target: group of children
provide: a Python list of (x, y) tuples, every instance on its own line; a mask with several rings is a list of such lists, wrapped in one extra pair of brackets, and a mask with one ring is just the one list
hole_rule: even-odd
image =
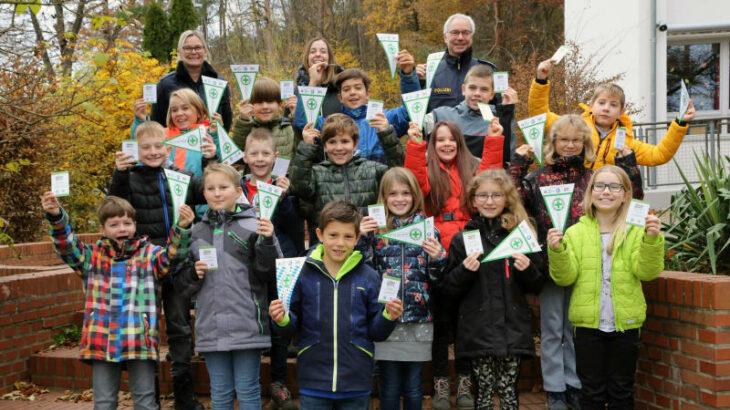
[[(640, 282), (655, 278), (663, 268), (664, 247), (657, 216), (648, 215), (643, 228), (624, 223), (631, 199), (643, 197), (639, 165), (656, 165), (670, 160), (688, 127), (677, 120), (657, 147), (635, 140), (624, 111), (624, 92), (616, 85), (599, 86), (583, 115), (556, 115), (548, 111), (550, 60), (540, 64), (528, 98), (530, 115), (548, 113), (543, 165), (531, 171), (533, 149), (523, 144), (506, 159), (503, 127), (497, 117), (474, 132), (474, 110), (494, 97), (491, 68), (475, 65), (464, 79), (465, 103), (453, 110), (434, 110), (423, 131), (401, 106), (365, 120), (370, 81), (363, 70), (345, 69), (334, 79), (343, 110), (309, 124), (294, 100), (282, 102), (275, 80), (257, 78), (250, 101), (243, 101), (231, 135), (243, 151), (247, 174), (218, 161), (216, 122), (196, 93), (182, 89), (171, 94), (167, 129), (144, 119), (144, 104), (136, 102), (133, 134), (139, 146), (139, 161), (119, 151), (108, 195), (99, 208), (102, 238), (94, 244), (83, 244), (71, 230), (68, 217), (50, 191), (41, 200), (58, 254), (83, 277), (87, 295), (81, 344), (82, 359), (93, 363), (95, 401), (98, 408), (115, 408), (121, 369), (130, 371), (130, 385), (136, 408), (156, 408), (153, 377), (158, 354), (159, 284), (170, 330), (170, 311), (178, 308), (179, 339), (190, 338), (189, 302), (195, 300), (195, 349), (206, 359), (213, 409), (232, 409), (236, 397), (241, 409), (261, 408), (259, 366), (261, 352), (271, 348), (273, 379), (286, 400), (276, 403), (285, 409), (294, 407), (285, 384), (287, 347), (292, 336), (296, 345), (298, 383), (302, 409), (367, 409), (377, 360), (381, 408), (421, 409), (423, 363), (433, 360), (436, 393), (432, 406), (449, 406), (447, 370), (450, 327), (454, 330), (459, 387), (465, 389), (476, 383), (476, 398), (458, 407), (492, 408), (493, 395), (498, 395), (502, 409), (518, 409), (517, 383), (521, 358), (535, 355), (531, 314), (525, 295), (540, 294), (544, 383), (555, 408), (631, 408), (639, 335), (646, 308)], [(535, 231), (544, 251), (482, 262), (514, 229), (525, 222)], [(539, 188), (570, 183), (575, 185), (564, 232), (553, 227)], [(276, 293), (276, 259), (306, 254), (287, 309)], [(386, 239), (380, 234), (426, 220), (433, 215), (435, 228), (421, 246)], [(274, 184), (285, 191), (271, 220), (260, 218), (256, 181)], [(201, 153), (165, 146), (165, 140), (202, 125), (207, 131)], [(175, 210), (164, 169), (191, 174), (185, 205)], [(377, 301), (383, 275), (400, 280), (399, 297), (384, 303)], [(188, 371), (192, 349), (183, 342), (172, 356), (180, 365), (178, 376)], [(468, 253), (463, 232), (477, 230), (484, 251)], [(279, 155), (293, 157), (288, 175), (271, 175)], [(387, 223), (383, 228), (365, 209), (370, 205), (383, 204)], [(612, 143), (619, 125), (626, 128), (625, 147), (617, 151)], [(303, 131), (299, 141), (289, 119), (282, 116), (285, 105)], [(303, 220), (312, 225), (308, 252), (304, 249)], [(683, 121), (693, 119), (691, 106)]]

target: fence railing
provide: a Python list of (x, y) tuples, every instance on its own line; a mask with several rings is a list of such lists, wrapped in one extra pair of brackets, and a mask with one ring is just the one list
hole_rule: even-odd
[[(718, 161), (722, 156), (730, 155), (730, 117), (715, 117), (709, 118), (697, 119), (691, 122), (686, 136), (674, 157), (676, 164), (672, 161), (660, 166), (652, 167), (642, 167), (642, 174), (644, 178), (645, 188), (673, 187), (684, 183), (677, 169), (677, 165), (682, 168), (682, 171), (691, 182), (698, 182), (698, 178), (694, 163), (694, 152), (701, 154), (706, 152), (712, 160)], [(655, 145), (665, 134), (668, 129), (669, 122), (653, 122), (651, 123), (639, 123), (633, 124), (634, 135), (638, 139)]]

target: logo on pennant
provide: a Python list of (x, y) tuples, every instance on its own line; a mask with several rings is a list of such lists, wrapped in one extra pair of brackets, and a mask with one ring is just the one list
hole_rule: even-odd
[(518, 125), (522, 131), (527, 143), (531, 145), (538, 163), (543, 164), (542, 152), (544, 135), (544, 128), (547, 118), (547, 113), (528, 118), (524, 120), (518, 121)]
[(205, 76), (201, 76), (204, 87), (206, 99), (206, 105), (211, 115), (217, 111), (224, 92), (227, 85), (227, 81)]
[(569, 205), (572, 200), (572, 196), (574, 189), (574, 184), (565, 184), (539, 187), (546, 207), (552, 222), (553, 227), (558, 229), (562, 232), (565, 228), (569, 214), (570, 209)]
[(284, 258), (276, 259), (276, 277), (277, 293), (279, 298), (282, 302), (285, 312), (289, 313), (292, 292), (306, 260), (306, 257), (300, 257), (296, 258)]
[(168, 145), (181, 148), (192, 151), (200, 152), (202, 151), (203, 133), (204, 132), (202, 128), (199, 127), (192, 130), (182, 134), (178, 136), (165, 141), (164, 143)]
[(396, 63), (396, 56), (398, 52), (399, 48), (399, 35), (395, 34), (377, 33), (377, 37), (381, 44), (386, 54), (391, 74), (391, 78), (394, 79), (397, 66)]
[(315, 124), (321, 108), (322, 103), (328, 89), (324, 87), (308, 87), (300, 86), (298, 89), (307, 120), (308, 123)]
[(412, 245), (421, 246), (426, 236), (426, 226), (425, 219), (416, 223), (409, 225), (387, 232), (380, 234), (379, 237), (385, 238)]
[(231, 69), (237, 81), (243, 100), (249, 100), (251, 96), (256, 77), (259, 70), (259, 65), (251, 64), (247, 64), (245, 65), (230, 65)]
[(190, 176), (179, 172), (167, 169), (164, 169), (164, 171), (172, 199), (174, 222), (177, 223), (179, 216), (179, 209), (185, 202), (187, 191), (190, 181)]
[(243, 157), (243, 153), (236, 145), (229, 136), (220, 122), (218, 122), (216, 128), (221, 149), (222, 156), (221, 162), (230, 165), (242, 159)]
[(279, 199), (283, 193), (283, 190), (279, 187), (259, 181), (257, 181), (256, 184), (258, 192), (259, 204), (259, 217), (267, 219), (271, 219), (275, 211)]
[(402, 95), (402, 99), (410, 117), (411, 121), (416, 122), (421, 128), (426, 114), (426, 108), (427, 108), (431, 93), (431, 88), (423, 90), (417, 91), (405, 94)]
[(445, 52), (439, 52), (433, 53), (428, 55), (427, 59), (426, 68), (426, 88), (431, 88), (431, 84), (437, 68), (444, 56)]
[(520, 253), (525, 254), (539, 252), (541, 248), (538, 242), (535, 234), (526, 221), (522, 221), (515, 229), (509, 233), (507, 237), (490, 252), (481, 262), (487, 262), (511, 257), (514, 253)]

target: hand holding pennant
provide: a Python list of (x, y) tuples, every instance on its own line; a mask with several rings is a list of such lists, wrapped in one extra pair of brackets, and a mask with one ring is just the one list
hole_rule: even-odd
[(516, 253), (525, 254), (539, 252), (541, 248), (537, 240), (537, 237), (526, 221), (523, 221), (499, 244), (481, 261), (486, 262), (507, 258)]
[(292, 292), (297, 281), (303, 266), (306, 260), (306, 257), (300, 257), (296, 258), (282, 258), (276, 259), (276, 283), (278, 296), (284, 307), (284, 311), (288, 314), (290, 307)]
[(182, 173), (167, 169), (164, 169), (164, 171), (172, 198), (174, 218), (174, 222), (177, 223), (179, 216), (179, 209), (185, 202), (190, 181), (190, 176)]
[(543, 148), (544, 128), (547, 118), (547, 114), (543, 113), (520, 121), (518, 121), (518, 125), (522, 131), (525, 139), (528, 144), (532, 146), (536, 158), (539, 164), (543, 165)]
[(206, 76), (201, 76), (204, 87), (207, 108), (211, 117), (213, 113), (217, 112), (219, 106), (227, 85), (227, 81)]
[(259, 70), (259, 65), (253, 64), (246, 64), (244, 65), (231, 65), (230, 68), (236, 79), (242, 96), (242, 100), (250, 100), (253, 87), (255, 83), (256, 77)]
[[(202, 152), (202, 146), (205, 132), (201, 126), (171, 139), (165, 141), (164, 144), (189, 150), (198, 152)], [(223, 127), (218, 128), (222, 129)]]
[(218, 122), (216, 128), (220, 145), (221, 157), (221, 162), (230, 165), (242, 159), (243, 157), (243, 153), (229, 136), (220, 122)]
[(258, 198), (259, 216), (262, 218), (271, 220), (279, 200), (284, 191), (279, 187), (259, 181), (256, 182), (258, 193)]
[(540, 188), (544, 202), (552, 222), (553, 227), (563, 232), (570, 212), (573, 190), (574, 192), (574, 184), (569, 184), (548, 186), (544, 186)]
[(391, 74), (391, 78), (394, 79), (397, 66), (396, 63), (396, 57), (398, 53), (399, 49), (399, 34), (376, 33), (377, 37), (381, 44), (386, 54)]
[(431, 88), (431, 84), (437, 68), (443, 58), (445, 52), (439, 52), (433, 53), (428, 55), (427, 59), (426, 68), (426, 88)]
[(299, 93), (305, 113), (307, 121), (307, 123), (315, 124), (327, 91), (327, 87), (309, 87), (301, 86), (298, 87)]
[(415, 122), (421, 129), (423, 126), (423, 122), (426, 115), (426, 112), (431, 93), (431, 89), (427, 89), (404, 94), (402, 94), (402, 99), (412, 122)]

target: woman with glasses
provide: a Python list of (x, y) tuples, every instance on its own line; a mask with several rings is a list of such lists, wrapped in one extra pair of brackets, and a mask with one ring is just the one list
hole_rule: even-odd
[[(166, 126), (166, 118), (169, 105), (170, 94), (178, 89), (189, 88), (196, 92), (202, 100), (206, 101), (202, 80), (202, 76), (224, 79), (210, 64), (207, 60), (209, 51), (202, 33), (196, 30), (188, 30), (181, 34), (178, 43), (178, 63), (175, 71), (169, 73), (162, 77), (157, 85), (157, 103), (153, 105), (150, 119)], [(232, 114), (230, 102), (230, 88), (226, 86), (217, 111), (222, 117), (224, 128), (229, 131), (232, 124)]]
[[(567, 184), (575, 184), (570, 202), (562, 205), (568, 207), (565, 229), (574, 224), (583, 214), (582, 203), (593, 171), (585, 166), (593, 161), (595, 154), (590, 129), (579, 115), (564, 115), (550, 129), (543, 151), (544, 165), (528, 174), (534, 153), (532, 147), (527, 144), (518, 147), (511, 161), (510, 172), (517, 186), (527, 211), (536, 221), (538, 238), (544, 250), (548, 230), (553, 227), (540, 187)], [(548, 395), (548, 409), (555, 410), (576, 409), (581, 385), (576, 372), (572, 327), (566, 316), (572, 288), (557, 285), (551, 280), (547, 280), (540, 295), (541, 321), (541, 363), (544, 388)], [(634, 153), (625, 146), (615, 163), (631, 177), (634, 198), (643, 198), (642, 182)], [(546, 250), (542, 254), (546, 262)]]

